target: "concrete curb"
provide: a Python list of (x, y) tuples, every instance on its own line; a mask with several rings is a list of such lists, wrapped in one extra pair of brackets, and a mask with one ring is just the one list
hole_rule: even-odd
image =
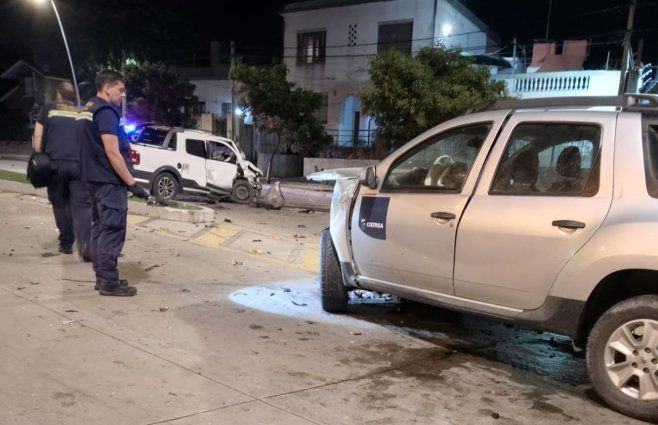
[[(142, 202), (133, 201), (129, 201), (128, 205), (129, 213), (166, 220), (193, 223), (211, 223), (215, 221), (214, 210), (209, 208), (195, 205), (195, 210), (149, 205)], [(0, 180), (0, 191), (13, 192), (24, 194), (28, 194), (44, 198), (48, 198), (46, 188), (36, 189), (29, 184), (4, 180)]]
[(29, 160), (30, 156), (31, 155), (15, 154), (0, 154), (0, 159), (9, 160), (19, 161), (23, 161), (27, 162)]
[(215, 211), (209, 208), (195, 205), (193, 206), (198, 209), (191, 210), (165, 206), (150, 205), (137, 201), (131, 201), (129, 204), (129, 213), (136, 214), (166, 220), (193, 223), (215, 223)]

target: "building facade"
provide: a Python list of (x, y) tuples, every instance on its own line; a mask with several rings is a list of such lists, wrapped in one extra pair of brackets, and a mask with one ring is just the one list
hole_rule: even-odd
[(289, 70), (289, 79), (299, 86), (325, 95), (325, 104), (320, 114), (329, 134), (334, 136), (337, 144), (344, 146), (368, 145), (371, 140), (374, 128), (373, 120), (361, 113), (360, 91), (369, 84), (369, 65), (378, 52), (391, 48), (413, 55), (422, 48), (441, 42), (449, 46), (460, 46), (466, 54), (483, 54), (495, 47), (495, 37), (487, 27), (457, 0), (312, 0), (288, 4), (282, 12), (285, 21), (284, 38), (284, 62)]

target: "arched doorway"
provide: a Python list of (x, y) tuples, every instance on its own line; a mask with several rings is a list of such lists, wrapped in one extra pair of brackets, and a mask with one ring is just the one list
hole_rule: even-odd
[(353, 95), (348, 95), (343, 102), (341, 109), (341, 118), (338, 139), (340, 146), (357, 146), (359, 138), (359, 130), (361, 105), (358, 97)]

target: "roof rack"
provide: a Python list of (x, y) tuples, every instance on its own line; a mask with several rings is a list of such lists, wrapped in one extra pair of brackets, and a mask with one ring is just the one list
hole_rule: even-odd
[(597, 96), (575, 97), (538, 98), (532, 99), (503, 99), (495, 102), (488, 110), (517, 109), (546, 108), (569, 107), (603, 107), (607, 106), (620, 108), (624, 110), (651, 110), (658, 111), (658, 95), (636, 94), (626, 94), (622, 96)]

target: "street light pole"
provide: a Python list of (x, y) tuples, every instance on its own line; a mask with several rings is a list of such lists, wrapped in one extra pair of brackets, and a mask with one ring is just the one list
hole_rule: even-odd
[(64, 43), (66, 50), (71, 70), (74, 88), (75, 90), (78, 108), (82, 107), (81, 106), (80, 96), (77, 81), (76, 75), (72, 58), (65, 33), (63, 25), (54, 0), (49, 0), (55, 13), (59, 26)]

